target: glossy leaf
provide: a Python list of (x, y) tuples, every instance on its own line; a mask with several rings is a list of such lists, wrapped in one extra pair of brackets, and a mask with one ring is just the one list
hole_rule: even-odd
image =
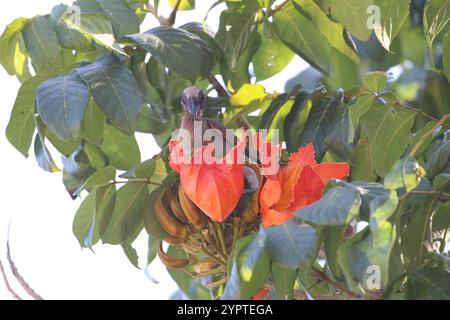
[(283, 224), (270, 227), (266, 229), (267, 238), (266, 239), (266, 248), (272, 262), (277, 263), (282, 266), (289, 269), (297, 269), (301, 266), (306, 264), (314, 258), (315, 250), (317, 245), (316, 232), (310, 226), (302, 224), (292, 219)]
[(305, 16), (298, 12), (292, 4), (288, 4), (281, 10), (274, 15), (274, 27), (280, 39), (292, 50), (306, 61), (313, 67), (327, 76), (332, 73), (332, 68), (330, 63), (331, 47), (325, 36), (323, 36), (312, 22), (308, 20)]
[(406, 192), (409, 192), (415, 188), (419, 184), (421, 177), (425, 175), (425, 171), (424, 170), (415, 159), (405, 158), (397, 161), (392, 170), (384, 179), (384, 185), (389, 189), (394, 189), (405, 188)]
[(144, 33), (129, 35), (126, 38), (131, 40), (151, 54), (161, 64), (169, 68), (174, 72), (187, 79), (194, 80), (198, 77), (206, 77), (212, 69), (212, 54), (210, 50), (202, 39), (196, 35), (181, 29), (168, 28), (162, 27), (156, 27)]
[(350, 187), (336, 187), (327, 192), (320, 200), (306, 207), (295, 212), (294, 215), (299, 218), (318, 225), (338, 225), (347, 223), (358, 215), (361, 202), (361, 198), (357, 189)]
[(47, 19), (42, 16), (38, 16), (27, 22), (22, 31), (23, 36), (27, 50), (32, 61), (33, 67), (38, 74), (55, 74), (63, 68), (63, 61), (60, 44), (55, 33), (52, 29)]
[(59, 139), (67, 141), (73, 141), (78, 137), (82, 120), (84, 116), (89, 99), (88, 89), (86, 85), (76, 73), (69, 74), (52, 78), (44, 82), (38, 87), (36, 99), (37, 103), (37, 109), (43, 121)]
[(148, 204), (148, 192), (146, 184), (142, 183), (129, 183), (122, 187), (117, 192), (117, 198), (113, 214), (104, 234), (103, 238), (104, 242), (112, 244), (119, 244), (125, 241), (138, 231), (143, 225), (143, 214), (145, 206)]
[(120, 38), (126, 35), (137, 33), (139, 32), (139, 25), (137, 17), (134, 13), (126, 4), (124, 0), (97, 0), (98, 4), (105, 13), (110, 17), (115, 36), (119, 39)]
[(35, 131), (34, 110), (34, 103), (36, 94), (35, 92), (40, 83), (46, 79), (38, 76), (30, 79), (23, 83), (18, 93), (6, 131), (6, 136), (11, 144), (26, 157), (28, 157), (28, 151), (32, 142), (32, 138)]
[(102, 56), (94, 62), (84, 63), (75, 70), (88, 85), (96, 103), (106, 114), (109, 120), (116, 126), (128, 133), (134, 132), (136, 125), (139, 113), (142, 107), (142, 103), (135, 79), (126, 65), (120, 62), (110, 54), (107, 54)]
[(369, 150), (371, 158), (374, 163), (374, 168), (379, 176), (385, 176), (391, 169), (404, 152), (408, 142), (410, 129), (413, 125), (415, 117), (415, 113), (411, 111), (407, 110), (396, 112), (388, 105), (375, 105), (361, 120), (369, 140)]

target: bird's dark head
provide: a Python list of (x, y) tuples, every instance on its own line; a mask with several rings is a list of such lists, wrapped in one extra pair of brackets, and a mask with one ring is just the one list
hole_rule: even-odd
[(183, 92), (181, 96), (181, 104), (184, 112), (192, 114), (194, 120), (202, 117), (205, 108), (206, 102), (206, 98), (204, 92), (199, 88), (195, 86), (187, 87)]

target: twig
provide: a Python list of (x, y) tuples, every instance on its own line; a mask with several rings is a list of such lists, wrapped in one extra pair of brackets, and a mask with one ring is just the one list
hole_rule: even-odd
[(415, 155), (420, 148), (426, 141), (435, 131), (437, 129), (443, 125), (448, 121), (450, 120), (450, 114), (447, 114), (440, 120), (425, 134), (420, 138), (413, 148), (409, 154), (409, 157), (414, 158)]
[(14, 276), (25, 291), (28, 294), (34, 299), (37, 300), (43, 300), (43, 298), (33, 290), (20, 274), (13, 261), (10, 253), (9, 238), (7, 241), (7, 259), (9, 263), (10, 267), (11, 270)]
[(313, 267), (312, 269), (320, 280), (327, 283), (332, 286), (343, 292), (352, 298), (360, 298), (360, 295), (357, 294), (353, 292), (344, 286), (334, 281), (328, 277), (325, 273), (318, 269)]
[(226, 256), (227, 254), (227, 250), (224, 236), (223, 229), (221, 225), (215, 221), (214, 220), (214, 225), (216, 229), (218, 234), (218, 238), (222, 249), (223, 254)]
[(0, 271), (2, 274), (3, 278), (6, 288), (16, 300), (23, 300), (12, 288), (10, 285), (6, 275), (6, 273), (4, 269), (1, 260), (0, 263)]

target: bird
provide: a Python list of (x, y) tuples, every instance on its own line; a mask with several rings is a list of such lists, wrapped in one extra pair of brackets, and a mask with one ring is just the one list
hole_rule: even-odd
[[(182, 139), (190, 139), (191, 149), (195, 153), (195, 147), (202, 147), (214, 142), (216, 138), (221, 137), (223, 149), (221, 154), (216, 151), (215, 154), (218, 157), (223, 157), (235, 146), (237, 139), (230, 131), (227, 136), (227, 128), (220, 122), (216, 120), (203, 117), (206, 106), (206, 101), (207, 97), (203, 91), (203, 90), (196, 86), (190, 86), (183, 91), (181, 97), (181, 104), (184, 114), (181, 123), (179, 140), (188, 141)], [(214, 130), (214, 132), (210, 131), (211, 137), (205, 137), (205, 132), (210, 129)], [(194, 125), (197, 125), (199, 129), (194, 130)], [(197, 144), (193, 143), (197, 140)], [(185, 136), (189, 134), (191, 136)]]

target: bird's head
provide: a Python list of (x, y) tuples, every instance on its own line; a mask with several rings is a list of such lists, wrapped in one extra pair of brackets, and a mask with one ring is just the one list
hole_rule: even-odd
[(205, 108), (206, 102), (206, 98), (204, 92), (199, 88), (195, 86), (190, 86), (184, 90), (181, 96), (181, 104), (184, 112), (192, 114), (194, 120), (202, 117)]

